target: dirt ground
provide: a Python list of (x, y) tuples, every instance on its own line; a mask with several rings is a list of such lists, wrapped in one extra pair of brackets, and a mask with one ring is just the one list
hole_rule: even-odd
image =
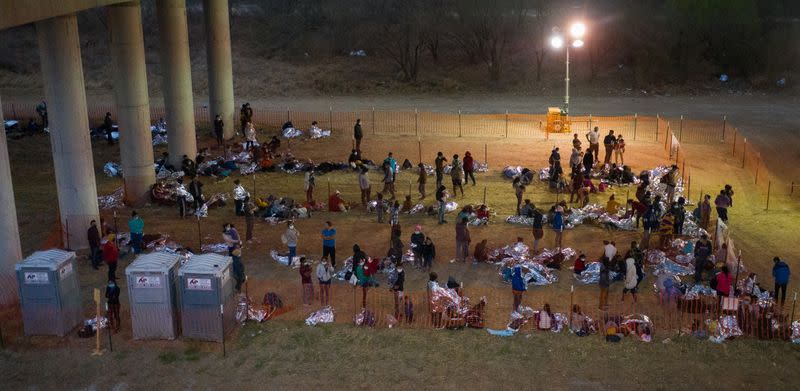
[[(262, 325), (250, 325), (231, 333), (227, 357), (221, 358), (218, 344), (190, 342), (133, 342), (128, 328), (115, 337), (115, 352), (99, 360), (88, 357), (91, 341), (70, 338), (22, 338), (18, 321), (2, 325), (8, 349), (0, 355), (0, 381), (16, 389), (141, 389), (155, 387), (214, 389), (231, 384), (247, 388), (259, 383), (269, 388), (310, 387), (328, 384), (338, 387), (406, 389), (417, 385), (413, 379), (425, 379), (430, 386), (450, 389), (468, 385), (490, 388), (498, 376), (511, 385), (525, 387), (545, 376), (549, 388), (568, 389), (587, 385), (596, 389), (683, 388), (673, 380), (676, 374), (693, 374), (703, 388), (720, 389), (743, 384), (786, 389), (797, 380), (792, 361), (797, 349), (785, 343), (738, 341), (720, 346), (670, 335), (657, 335), (655, 344), (627, 342), (612, 347), (595, 338), (579, 339), (569, 335), (526, 334), (503, 340), (480, 331), (446, 332), (411, 330), (360, 330), (342, 324), (311, 329), (299, 323), (313, 308), (301, 307), (297, 271), (280, 265), (267, 256), (271, 249), (282, 249), (279, 238), (285, 227), (258, 222), (255, 229), (256, 243), (246, 245), (243, 253), (252, 296), (257, 300), (265, 291), (277, 291), (296, 309)], [(798, 203), (784, 196), (765, 213), (762, 194), (752, 188), (753, 179), (724, 149), (715, 146), (685, 145), (692, 169), (692, 201), (701, 189), (715, 193), (727, 182), (736, 189), (735, 205), (730, 212), (732, 234), (747, 268), (759, 274), (762, 282), (771, 285), (771, 257), (778, 254), (795, 267), (800, 250), (788, 245), (799, 238), (791, 228), (798, 219)], [(510, 182), (499, 173), (505, 165), (519, 165), (536, 170), (547, 165), (548, 152), (555, 144), (568, 151), (568, 135), (545, 141), (483, 138), (421, 139), (423, 160), (430, 164), (439, 149), (448, 156), (470, 150), (478, 161), (488, 160), (490, 172), (478, 175), (478, 186), (465, 186), (466, 196), (455, 198), (459, 204), (485, 201), (498, 214), (489, 226), (472, 228), (472, 240), (488, 239), (491, 248), (502, 247), (521, 235), (530, 245), (530, 230), (503, 222), (514, 211), (515, 201)], [(761, 150), (768, 163), (788, 168), (774, 172), (793, 177), (797, 138), (791, 135), (797, 120), (790, 115), (795, 100), (780, 97), (759, 106), (746, 104), (752, 97), (694, 98), (622, 98), (576, 101), (588, 112), (605, 107), (603, 114), (656, 111), (674, 115), (685, 112), (712, 117), (731, 108), (744, 133), (761, 119), (758, 107), (769, 106), (774, 121), (762, 128), (762, 141), (787, 152), (777, 158)], [(56, 242), (57, 216), (48, 137), (39, 136), (9, 141), (19, 221), (25, 255)], [(511, 305), (508, 285), (502, 283), (494, 266), (450, 263), (455, 251), (452, 215), (448, 225), (438, 226), (432, 216), (401, 216), (404, 241), (418, 223), (436, 243), (438, 256), (433, 268), (443, 280), (450, 276), (465, 282), (468, 297), (486, 296), (491, 308), (488, 327), (503, 328)], [(356, 242), (371, 255), (383, 255), (388, 248), (389, 224), (377, 225), (375, 217), (357, 208), (345, 214), (322, 212), (296, 222), (301, 234), (298, 253), (317, 258), (322, 252), (318, 232), (327, 219), (337, 228), (338, 260), (350, 255), (349, 247)], [(204, 244), (221, 242), (221, 225), (233, 221), (244, 234), (244, 218), (234, 216), (231, 204), (213, 211), (199, 225), (196, 219), (179, 220), (176, 208), (152, 206), (138, 209), (146, 223), (146, 233), (163, 233), (184, 246), (197, 248), (199, 236)], [(575, 284), (569, 270), (561, 270), (558, 284), (531, 289), (523, 302), (536, 308), (548, 301), (558, 313), (568, 309), (570, 286), (575, 285), (574, 301), (586, 309), (595, 307), (597, 288)], [(431, 110), (447, 110), (455, 106), (486, 112), (544, 107), (534, 99), (516, 98), (473, 100), (454, 96), (439, 100), (409, 99), (407, 104)], [(603, 239), (615, 239), (621, 249), (641, 234), (606, 230), (585, 224), (565, 233), (564, 243), (593, 257), (600, 253)], [(291, 196), (302, 200), (302, 176), (279, 173), (262, 173), (241, 179), (253, 195)], [(315, 160), (345, 161), (350, 145), (349, 132), (337, 132), (330, 138), (290, 143), (295, 156)], [(363, 147), (365, 156), (380, 161), (389, 150), (416, 163), (419, 145), (416, 137), (366, 136)], [(630, 141), (625, 161), (636, 171), (667, 163), (662, 144)], [(327, 199), (328, 184), (353, 202), (359, 198), (355, 174), (342, 172), (318, 176), (317, 199)], [(119, 149), (96, 141), (94, 151), (99, 194), (108, 194), (121, 185), (120, 179), (106, 177), (101, 170), (106, 161), (119, 161)], [(88, 317), (90, 289), (104, 285), (105, 271), (95, 272), (83, 261), (79, 267)], [(525, 195), (542, 208), (551, 205), (559, 196), (537, 183)], [(423, 293), (427, 273), (407, 268), (406, 291)], [(204, 177), (205, 193), (232, 192), (234, 177), (220, 183)], [(658, 305), (650, 289), (644, 289), (637, 307), (624, 310), (645, 312)], [(349, 298), (337, 298), (337, 323), (347, 323), (353, 308)], [(384, 287), (370, 299), (388, 311), (392, 306)], [(390, 107), (401, 99), (377, 97), (363, 106)], [(336, 98), (337, 108), (349, 109), (369, 99)], [(404, 195), (415, 175), (400, 173), (397, 192)], [(291, 100), (295, 107), (316, 107), (323, 99)], [(62, 364), (70, 360), (80, 372), (97, 374), (80, 378)], [(620, 187), (611, 189), (621, 201), (635, 188)], [(617, 300), (622, 286), (612, 286), (612, 302)], [(592, 197), (592, 202), (606, 203), (607, 193)], [(546, 234), (543, 245), (552, 248), (552, 235)], [(380, 178), (374, 171), (371, 176), (374, 191)], [(711, 375), (723, 370), (732, 375), (721, 378)], [(120, 272), (133, 258), (129, 256), (122, 261)], [(129, 209), (119, 209), (119, 216), (129, 216)], [(112, 222), (110, 209), (101, 214)], [(759, 365), (741, 357), (756, 357)], [(289, 101), (269, 99), (277, 105)], [(427, 188), (433, 193), (432, 177)]]

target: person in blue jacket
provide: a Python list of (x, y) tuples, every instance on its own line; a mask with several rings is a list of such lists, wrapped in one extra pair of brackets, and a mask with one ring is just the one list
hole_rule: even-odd
[(563, 222), (563, 214), (564, 210), (562, 206), (556, 206), (555, 213), (552, 223), (552, 227), (555, 233), (555, 247), (561, 250), (562, 244)]
[(517, 265), (513, 267), (512, 279), (511, 277), (513, 299), (514, 303), (513, 310), (516, 312), (521, 304), (523, 294), (526, 289), (526, 285), (521, 273), (521, 266)]
[(772, 271), (775, 283), (774, 295), (777, 303), (778, 297), (779, 290), (781, 292), (781, 296), (780, 300), (781, 306), (785, 303), (787, 285), (789, 280), (790, 274), (790, 267), (777, 256), (773, 258), (774, 265)]

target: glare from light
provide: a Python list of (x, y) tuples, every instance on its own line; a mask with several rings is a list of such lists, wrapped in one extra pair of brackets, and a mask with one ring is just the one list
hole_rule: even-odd
[(550, 41), (552, 47), (557, 49), (562, 47), (564, 43), (564, 41), (562, 37), (558, 36), (553, 36)]
[(574, 23), (570, 28), (570, 31), (571, 35), (575, 38), (582, 38), (586, 32), (586, 27), (583, 23), (579, 22), (576, 22), (578, 23)]
[(583, 46), (584, 45), (584, 41), (578, 39), (573, 42), (572, 45), (575, 48), (579, 48)]

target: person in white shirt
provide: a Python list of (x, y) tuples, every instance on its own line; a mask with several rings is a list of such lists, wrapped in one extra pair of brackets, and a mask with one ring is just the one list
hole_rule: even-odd
[(603, 240), (604, 246), (604, 254), (609, 260), (613, 260), (615, 256), (617, 253), (617, 249), (614, 242), (604, 241)]
[(589, 151), (593, 151), (592, 152), (594, 159), (595, 164), (599, 158), (599, 127), (594, 127), (594, 129), (586, 134), (586, 138), (589, 142)]
[(333, 268), (328, 262), (327, 257), (322, 257), (316, 271), (316, 276), (317, 276), (320, 288), (320, 303), (324, 306), (329, 304), (330, 296), (329, 292), (332, 276), (334, 272)]
[(248, 122), (245, 128), (245, 133), (246, 141), (245, 150), (249, 150), (254, 147), (257, 141), (256, 131), (252, 123)]

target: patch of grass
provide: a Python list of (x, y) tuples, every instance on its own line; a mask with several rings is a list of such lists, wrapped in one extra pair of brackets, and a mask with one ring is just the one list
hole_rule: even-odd
[(158, 358), (161, 363), (166, 364), (170, 364), (174, 363), (179, 360), (179, 357), (177, 353), (170, 351), (166, 351), (168, 352), (163, 352), (158, 355)]
[(195, 347), (188, 347), (188, 348), (184, 350), (184, 354), (183, 356), (184, 360), (189, 361), (195, 361), (199, 360), (200, 356), (200, 351)]

